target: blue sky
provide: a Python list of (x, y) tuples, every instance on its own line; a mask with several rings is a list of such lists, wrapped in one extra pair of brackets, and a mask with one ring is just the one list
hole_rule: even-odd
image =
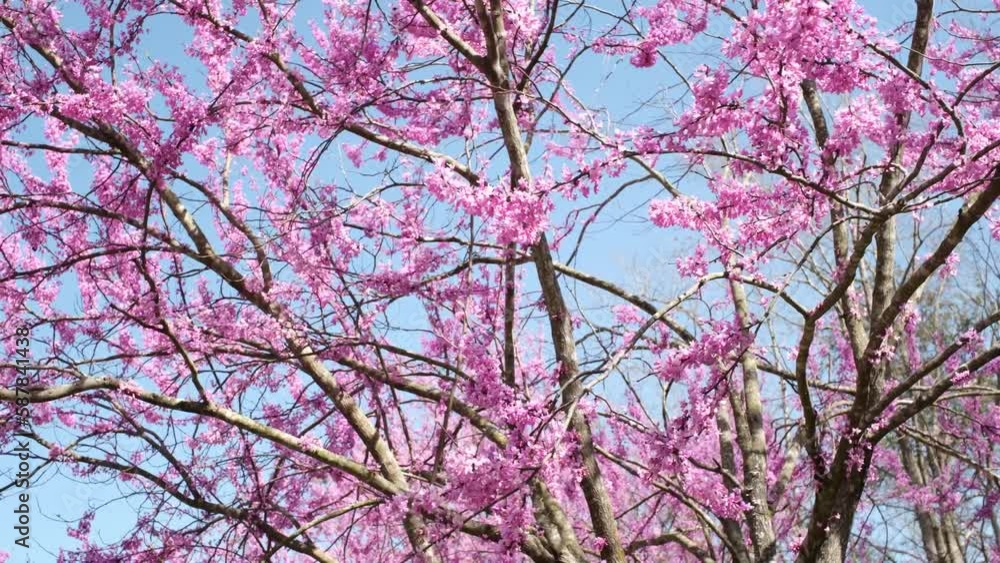
[[(690, 248), (690, 239), (680, 232), (654, 229), (647, 224), (618, 222), (611, 226), (611, 219), (622, 215), (645, 216), (644, 207), (649, 198), (663, 195), (651, 183), (643, 188), (629, 191), (604, 213), (605, 220), (593, 226), (591, 238), (574, 265), (580, 269), (632, 287), (641, 273), (669, 274), (673, 259)], [(51, 562), (60, 546), (73, 546), (76, 542), (65, 535), (63, 518), (76, 518), (85, 509), (98, 507), (121, 496), (119, 488), (114, 482), (82, 483), (63, 473), (57, 474), (50, 472), (32, 488), (32, 548), (26, 557), (20, 550), (15, 551), (15, 561)], [(635, 69), (624, 60), (605, 57), (576, 68), (570, 79), (581, 98), (612, 109), (614, 114), (620, 115), (646, 101), (641, 97), (675, 82), (675, 76), (661, 63), (652, 70)], [(150, 57), (176, 65), (193, 78), (202, 75), (202, 69), (183, 53), (181, 45), (191, 35), (175, 17), (161, 16), (156, 18), (145, 43)], [(95, 540), (116, 540), (129, 529), (134, 520), (135, 509), (126, 501), (117, 501), (99, 511), (93, 526)], [(893, 27), (913, 13), (910, 2), (864, 1), (883, 29)], [(12, 531), (6, 523), (11, 522), (12, 498), (8, 495), (0, 500), (0, 549), (10, 549)], [(690, 49), (682, 46), (666, 50), (675, 54), (670, 58), (687, 74), (697, 65), (714, 63), (684, 53)], [(59, 2), (70, 28), (81, 16), (81, 10), (75, 2)], [(317, 3), (304, 3), (297, 20), (300, 25), (316, 15)], [(661, 109), (642, 110), (631, 119), (633, 123), (648, 117), (662, 120)], [(697, 193), (704, 189), (692, 179), (681, 185), (682, 192)], [(660, 278), (657, 282), (682, 290), (690, 282)], [(88, 171), (82, 167), (74, 172), (73, 182), (86, 184)], [(13, 464), (8, 457), (0, 460), (0, 476)], [(601, 193), (609, 193), (617, 185), (609, 181)], [(67, 308), (73, 304), (70, 288), (65, 294)], [(557, 212), (564, 213), (572, 206), (562, 203)], [(328, 173), (335, 178), (336, 169)], [(356, 142), (346, 137), (343, 142)]]

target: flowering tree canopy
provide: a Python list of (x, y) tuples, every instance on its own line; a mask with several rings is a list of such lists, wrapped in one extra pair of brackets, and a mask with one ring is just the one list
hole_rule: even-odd
[[(59, 561), (367, 561), (700, 562), (983, 561), (1000, 559), (1000, 338), (1000, 38), (1000, 2), (927, 0), (887, 3), (856, 0), (665, 0), (630, 2), (531, 0), (248, 1), (190, 0), (20, 0), (0, 3), (0, 332), (3, 336), (0, 445), (28, 440), (37, 471), (85, 481), (118, 480), (122, 499), (72, 515)], [(126, 533), (104, 534), (93, 524), (105, 511), (128, 516)], [(600, 262), (616, 252), (642, 261), (638, 268)]]

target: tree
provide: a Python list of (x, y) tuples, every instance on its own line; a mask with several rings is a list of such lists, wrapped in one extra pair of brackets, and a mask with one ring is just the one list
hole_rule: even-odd
[[(134, 530), (115, 540), (91, 531), (96, 506), (68, 531), (80, 544), (61, 549), (62, 561), (736, 561), (881, 561), (912, 557), (951, 562), (999, 558), (997, 440), (1000, 433), (997, 276), (962, 271), (961, 256), (990, 256), (1000, 234), (1000, 115), (995, 4), (917, 1), (880, 22), (854, 0), (663, 0), (646, 4), (503, 0), (309, 3), (85, 0), (63, 7), (33, 0), (0, 5), (0, 237), (0, 298), (7, 355), (0, 398), (12, 405), (0, 435), (6, 451), (26, 435), (42, 472), (124, 481), (124, 501), (103, 510), (135, 511)], [(657, 275), (645, 289), (613, 267), (589, 271), (587, 257), (630, 244)], [(634, 96), (592, 96), (596, 82)], [(679, 254), (666, 269), (654, 267), (654, 252)]]

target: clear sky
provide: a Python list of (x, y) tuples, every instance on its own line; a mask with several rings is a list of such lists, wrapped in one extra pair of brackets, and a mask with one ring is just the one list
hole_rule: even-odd
[[(93, 524), (94, 541), (116, 540), (129, 530), (135, 518), (134, 501), (118, 501), (129, 488), (112, 481), (97, 483), (83, 482), (62, 471), (47, 470), (32, 488), (32, 548), (27, 552), (13, 548), (14, 562), (53, 562), (60, 547), (77, 544), (65, 534), (64, 519), (76, 519), (84, 510), (101, 507)], [(612, 281), (634, 285), (636, 278), (646, 271), (667, 275), (674, 258), (689, 248), (682, 233), (655, 229), (646, 224), (612, 221), (631, 214), (645, 216), (645, 203), (659, 194), (653, 185), (644, 188), (628, 192), (605, 212), (603, 221), (592, 227), (592, 234), (585, 251), (577, 258), (576, 267), (600, 275)], [(627, 61), (604, 58), (601, 63), (579, 66), (569, 78), (581, 98), (612, 109), (613, 115), (623, 115), (647, 101), (641, 97), (657, 90), (657, 81), (666, 86), (677, 81), (662, 62), (652, 71), (632, 68)], [(191, 35), (176, 17), (157, 17), (145, 41), (148, 57), (175, 65), (193, 79), (204, 73), (183, 51), (183, 43)], [(883, 29), (894, 26), (911, 15), (911, 2), (873, 1), (863, 2), (880, 21)], [(0, 549), (12, 550), (13, 498), (9, 493), (0, 498)], [(671, 58), (682, 72), (688, 73), (697, 65), (714, 63), (685, 53), (690, 47), (681, 46), (667, 50), (675, 54)], [(67, 26), (78, 28), (82, 10), (75, 2), (56, 2), (66, 15)], [(634, 114), (629, 121), (634, 124), (644, 119), (665, 119), (662, 107), (653, 106)], [(319, 2), (304, 2), (298, 12), (298, 25), (314, 17)], [(15, 463), (9, 456), (0, 457), (0, 480), (4, 480)], [(84, 166), (74, 171), (72, 181), (85, 185), (89, 175)], [(64, 292), (65, 306), (73, 306), (72, 288)], [(686, 184), (681, 190), (697, 193), (701, 186)], [(553, 222), (558, 225), (558, 216), (571, 207), (562, 203)], [(602, 193), (609, 193), (616, 186), (609, 182)], [(661, 283), (678, 281), (659, 279)], [(339, 172), (330, 170), (331, 178)], [(344, 142), (356, 142), (345, 137)]]

